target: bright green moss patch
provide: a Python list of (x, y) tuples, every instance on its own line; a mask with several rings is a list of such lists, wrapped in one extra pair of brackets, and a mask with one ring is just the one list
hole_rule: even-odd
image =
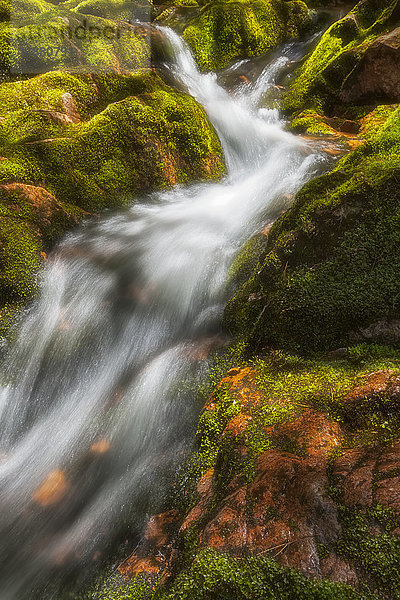
[(70, 0), (64, 3), (64, 6), (84, 15), (90, 15), (100, 17), (107, 19), (114, 19), (133, 22), (136, 18), (144, 21), (149, 20), (149, 16), (151, 11), (151, 3), (146, 0)]
[(374, 600), (376, 596), (358, 593), (348, 586), (334, 583), (325, 580), (319, 581), (307, 578), (295, 570), (278, 566), (275, 562), (262, 556), (245, 558), (239, 560), (211, 549), (205, 549), (195, 556), (190, 567), (181, 572), (170, 587), (157, 585), (154, 591), (148, 585), (147, 592), (143, 582), (138, 578), (121, 586), (119, 590), (100, 593), (99, 600), (143, 600), (147, 598), (154, 600), (233, 600), (252, 600), (256, 598), (262, 600)]
[(290, 125), (292, 130), (304, 132), (309, 135), (337, 135), (337, 132), (325, 122), (323, 117), (317, 113), (311, 110), (305, 110), (296, 116), (292, 121)]
[(359, 135), (367, 139), (370, 139), (377, 135), (382, 127), (386, 122), (393, 112), (397, 110), (399, 106), (397, 105), (380, 105), (375, 108), (364, 116), (364, 115), (360, 118), (361, 125), (361, 129)]
[(20, 302), (31, 298), (36, 288), (36, 275), (40, 262), (40, 253), (42, 249), (41, 242), (34, 230), (22, 223), (9, 217), (2, 215), (0, 222), (0, 275), (1, 303), (5, 305), (11, 302)]
[(146, 34), (141, 29), (122, 21), (117, 22), (110, 19), (71, 11), (61, 5), (55, 6), (49, 3), (38, 14), (20, 18), (14, 17), (7, 23), (2, 23), (0, 29), (0, 67), (3, 72), (9, 72), (13, 75), (28, 75), (66, 68), (87, 72), (100, 71), (111, 72), (132, 71), (139, 68), (144, 68), (150, 66), (150, 48)]
[(54, 9), (54, 6), (50, 3), (43, 0), (0, 0), (0, 21), (14, 21), (19, 23), (41, 13), (50, 11)]
[(207, 119), (202, 108), (190, 97), (177, 92), (160, 90), (151, 94), (131, 97), (110, 105), (88, 122), (69, 127), (67, 131), (53, 139), (4, 149), (4, 154), (8, 159), (0, 162), (0, 180), (5, 183), (14, 180), (30, 183), (44, 181), (47, 188), (61, 200), (74, 203), (87, 210), (97, 210), (106, 206), (115, 206), (131, 200), (133, 193), (146, 188), (164, 187), (196, 179), (209, 179), (221, 176), (224, 172), (221, 149), (217, 135)]
[(161, 89), (169, 89), (152, 70), (144, 70), (139, 72), (124, 75), (109, 73), (84, 74), (58, 71), (46, 73), (30, 79), (19, 81), (4, 83), (0, 86), (0, 116), (4, 117), (11, 112), (24, 109), (29, 110), (49, 110), (68, 114), (68, 101), (65, 94), (72, 96), (73, 103), (81, 120), (87, 120), (92, 116), (106, 107), (109, 103), (124, 99), (128, 96), (153, 92)]
[[(217, 0), (206, 4), (197, 15), (182, 27), (178, 18), (177, 25), (184, 29), (183, 37), (192, 49), (198, 63), (203, 70), (217, 70), (222, 68), (234, 59), (257, 56), (266, 52), (284, 40), (300, 35), (306, 28), (310, 22), (307, 6), (300, 0), (283, 1), (279, 0)], [(167, 10), (165, 16), (167, 24), (174, 24), (169, 20), (170, 16)]]

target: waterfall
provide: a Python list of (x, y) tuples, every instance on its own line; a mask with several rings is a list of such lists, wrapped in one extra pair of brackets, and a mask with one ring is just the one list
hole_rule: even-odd
[(200, 350), (216, 344), (224, 304), (227, 272), (241, 244), (287, 207), (293, 194), (317, 171), (323, 158), (315, 149), (286, 131), (277, 111), (258, 107), (262, 98), (297, 51), (294, 45), (283, 48), (252, 83), (244, 82), (231, 94), (218, 84), (216, 74), (200, 74), (187, 46), (172, 30), (163, 29), (176, 57), (168, 67), (172, 76), (202, 104), (221, 139), (229, 172), (222, 182), (181, 186), (134, 200), (131, 207), (88, 223), (66, 237), (52, 254), (41, 277), (41, 293), (28, 311), (2, 366), (0, 377), (0, 600), (31, 598), (30, 590), (56, 570), (91, 561), (128, 510), (130, 517), (145, 514), (154, 499), (164, 490), (163, 475), (179, 463), (193, 436), (196, 410), (177, 393), (182, 383), (201, 374), (204, 364)]

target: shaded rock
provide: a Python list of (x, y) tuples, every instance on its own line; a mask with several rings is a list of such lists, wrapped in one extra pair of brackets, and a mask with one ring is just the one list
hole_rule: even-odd
[(396, 318), (384, 318), (374, 322), (365, 327), (361, 327), (356, 330), (350, 332), (349, 336), (352, 342), (363, 341), (380, 341), (381, 343), (396, 344), (400, 339), (400, 319)]
[(179, 513), (173, 509), (164, 513), (158, 514), (150, 518), (143, 536), (142, 540), (132, 555), (119, 565), (118, 571), (126, 577), (133, 577), (140, 573), (150, 576), (158, 575), (168, 570), (172, 551), (171, 541), (179, 519)]
[(400, 72), (399, 68), (400, 52), (400, 27), (377, 38), (366, 50), (362, 58), (344, 82), (340, 92), (340, 99), (344, 102), (349, 103), (362, 104), (400, 101)]

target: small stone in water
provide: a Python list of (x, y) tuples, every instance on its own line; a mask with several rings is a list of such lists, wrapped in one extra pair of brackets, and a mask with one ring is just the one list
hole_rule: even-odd
[(111, 446), (110, 442), (106, 439), (104, 438), (92, 444), (90, 450), (92, 454), (103, 454), (109, 451)]
[(49, 473), (45, 480), (36, 490), (33, 496), (33, 500), (43, 507), (51, 506), (58, 503), (64, 496), (69, 487), (65, 475), (63, 471), (59, 470), (54, 470)]

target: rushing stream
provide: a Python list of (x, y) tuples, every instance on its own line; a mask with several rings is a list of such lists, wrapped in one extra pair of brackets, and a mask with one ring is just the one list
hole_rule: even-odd
[(89, 223), (67, 237), (53, 253), (42, 277), (40, 298), (28, 312), (2, 368), (0, 395), (0, 600), (31, 598), (30, 589), (58, 569), (94, 559), (126, 514), (144, 514), (164, 488), (163, 475), (178, 464), (191, 441), (196, 418), (195, 410), (176, 391), (181, 383), (201, 372), (208, 349), (221, 343), (220, 323), (226, 292), (227, 272), (238, 249), (250, 236), (286, 208), (292, 196), (319, 168), (324, 156), (299, 138), (285, 132), (277, 110), (258, 108), (260, 101), (282, 70), (302, 50), (298, 44), (285, 47), (250, 85), (246, 80), (230, 94), (218, 85), (216, 74), (200, 74), (189, 51), (174, 32), (164, 31), (175, 54), (169, 72), (204, 106), (222, 141), (229, 173), (222, 182), (181, 187), (136, 200), (132, 207)]

